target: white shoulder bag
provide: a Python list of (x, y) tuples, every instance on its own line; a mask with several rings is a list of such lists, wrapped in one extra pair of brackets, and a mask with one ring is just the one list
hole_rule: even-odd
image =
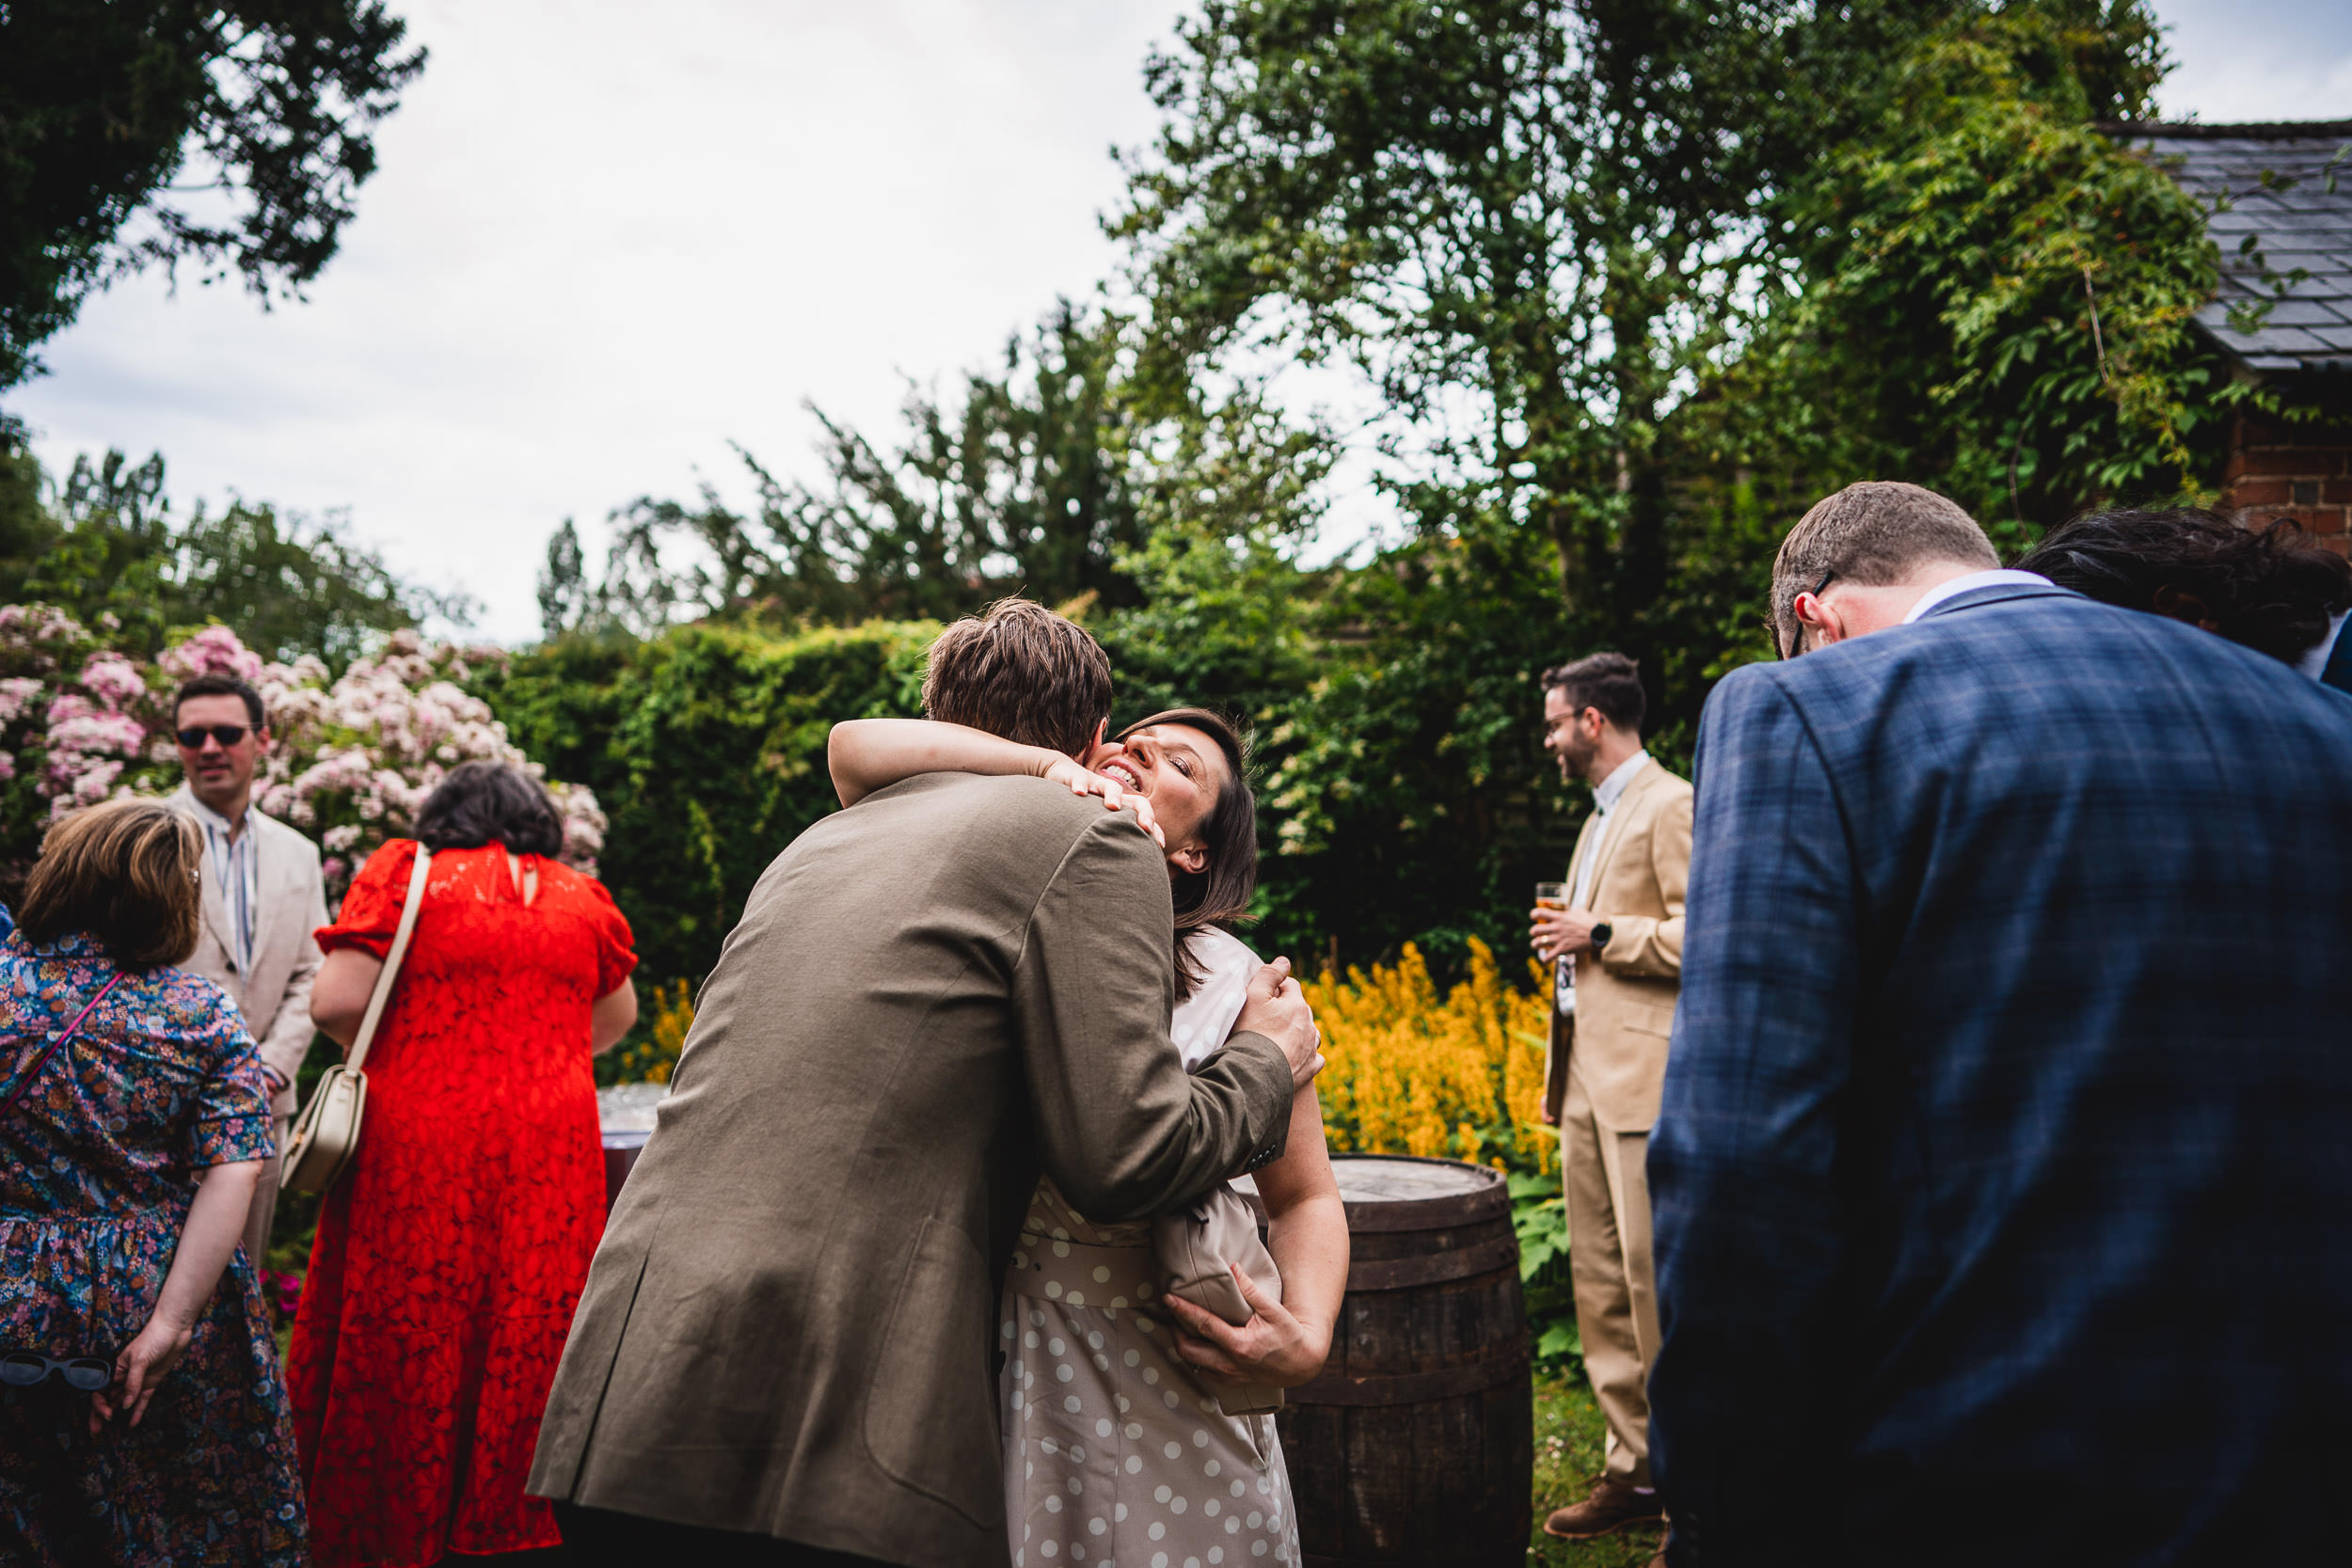
[(292, 1132), (281, 1162), (280, 1190), (326, 1193), (333, 1187), (357, 1152), (366, 1103), (367, 1086), (363, 1065), (408, 946), (425, 893), (432, 853), (419, 846), (405, 899), (387, 958), (373, 987), (361, 1024), (344, 1061), (327, 1068)]

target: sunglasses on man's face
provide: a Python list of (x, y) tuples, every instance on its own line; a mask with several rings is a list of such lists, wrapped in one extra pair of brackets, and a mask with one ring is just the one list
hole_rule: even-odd
[(85, 1392), (98, 1392), (107, 1387), (112, 1378), (112, 1365), (103, 1360), (87, 1357), (56, 1359), (32, 1352), (11, 1352), (0, 1356), (0, 1384), (14, 1387), (31, 1387), (46, 1382), (53, 1374), (61, 1377), (71, 1388)]
[(253, 732), (250, 726), (231, 724), (215, 724), (207, 726), (191, 726), (177, 730), (176, 737), (180, 746), (192, 751), (200, 750), (208, 736), (224, 749), (234, 747)]
[[(1792, 659), (1802, 653), (1803, 626), (1800, 622), (1795, 630), (1779, 648), (1780, 655), (1783, 660)], [(1824, 572), (1820, 578), (1810, 592), (1817, 599), (1836, 575), (1834, 568)], [(1789, 612), (1794, 617), (1794, 599)]]

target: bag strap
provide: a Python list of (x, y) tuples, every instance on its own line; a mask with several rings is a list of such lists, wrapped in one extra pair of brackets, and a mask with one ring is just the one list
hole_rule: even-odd
[(19, 1079), (4, 1105), (0, 1105), (0, 1121), (6, 1120), (52, 1057), (80, 1027), (122, 977), (122, 972), (118, 970), (68, 1025), (50, 1043)]
[(407, 949), (424, 895), (432, 854), (419, 844), (405, 899), (385, 963), (379, 974), (358, 1033), (344, 1064), (354, 1073), (361, 1069)]

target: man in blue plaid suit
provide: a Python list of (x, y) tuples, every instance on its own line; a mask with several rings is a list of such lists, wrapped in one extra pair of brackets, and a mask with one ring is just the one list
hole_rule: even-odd
[(2296, 1564), (2352, 1560), (2352, 701), (2192, 626), (2096, 605), (2029, 575), (2006, 572), (1961, 508), (1915, 485), (1860, 484), (1814, 507), (1783, 545), (1772, 602), (1788, 662), (1740, 669), (1719, 685), (1702, 718), (1683, 987), (1649, 1159), (1663, 1342), (1651, 1379), (1654, 1467), (1675, 1526), (1674, 1564)]

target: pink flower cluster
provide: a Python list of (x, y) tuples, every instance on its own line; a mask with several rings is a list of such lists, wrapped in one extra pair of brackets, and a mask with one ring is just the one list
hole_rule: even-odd
[[(389, 838), (405, 835), (421, 800), (460, 763), (478, 759), (510, 764), (545, 779), (483, 702), (462, 688), (473, 667), (506, 657), (494, 647), (427, 644), (412, 630), (394, 632), (375, 657), (358, 660), (338, 680), (311, 656), (288, 664), (263, 660), (225, 626), (207, 626), (168, 650), (151, 667), (117, 650), (94, 646), (86, 629), (47, 606), (0, 606), (0, 782), (38, 755), (37, 791), (55, 817), (118, 794), (162, 794), (177, 786), (179, 770), (165, 705), (179, 683), (201, 673), (230, 673), (251, 682), (262, 698), (274, 741), (255, 780), (260, 808), (316, 837), (326, 849), (330, 895), (338, 897), (368, 853)], [(564, 824), (566, 862), (593, 873), (607, 824), (591, 790), (548, 782)], [(76, 653), (84, 654), (75, 678), (65, 677)]]
[(203, 628), (162, 655), (157, 665), (168, 683), (174, 686), (203, 673), (225, 673), (259, 685), (269, 667), (260, 656), (246, 648), (230, 629), (215, 625)]

